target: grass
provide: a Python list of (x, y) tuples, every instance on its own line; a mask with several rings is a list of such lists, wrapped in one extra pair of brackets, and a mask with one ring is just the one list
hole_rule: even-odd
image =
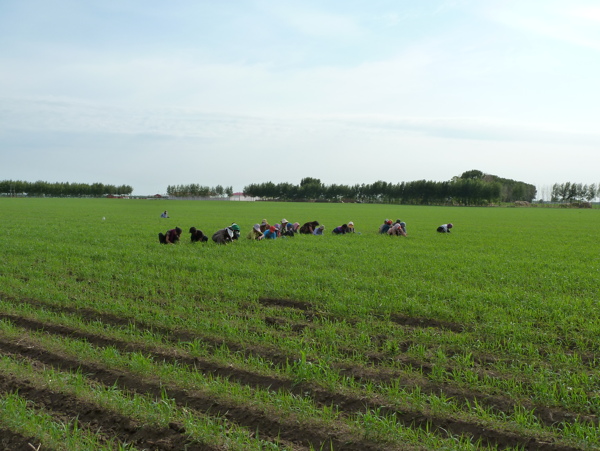
[[(191, 381), (205, 380), (224, 403), (258, 408), (266, 417), (294, 418), (318, 430), (331, 428), (389, 449), (424, 443), (426, 448), (468, 449), (510, 447), (504, 433), (585, 449), (594, 449), (599, 437), (597, 416), (600, 412), (600, 379), (595, 371), (600, 323), (597, 282), (600, 272), (600, 245), (597, 238), (598, 210), (522, 208), (467, 208), (348, 204), (211, 202), (102, 199), (0, 199), (4, 215), (0, 269), (0, 312), (8, 322), (2, 323), (4, 341), (35, 340), (36, 346), (143, 377), (155, 377), (171, 387), (199, 390)], [(188, 367), (155, 360), (166, 353), (253, 375), (272, 377), (292, 387), (277, 391), (203, 376)], [(276, 223), (282, 218), (301, 223), (316, 219), (327, 226), (324, 237), (300, 236), (259, 243), (244, 239), (247, 231), (264, 217)], [(234, 222), (242, 227), (242, 239), (227, 246), (189, 242), (188, 228), (194, 226), (209, 234)], [(498, 433), (493, 440), (438, 429), (444, 420), (468, 422), (475, 431), (481, 425)], [(357, 410), (322, 403), (317, 391), (342, 394), (348, 399), (368, 399), (372, 408)], [(408, 238), (381, 236), (376, 231), (385, 218), (404, 220), (408, 227)], [(53, 328), (48, 337), (9, 325), (20, 318), (68, 329), (69, 333)], [(177, 225), (185, 230), (179, 245), (159, 246), (157, 234)], [(403, 423), (398, 416), (404, 409), (429, 419), (431, 426)], [(353, 220), (358, 234), (333, 237), (331, 228)], [(91, 347), (79, 339), (67, 338), (70, 333), (124, 345)], [(437, 225), (454, 222), (452, 234), (436, 234)], [(293, 390), (306, 390), (307, 398), (299, 397)], [(326, 446), (316, 438), (308, 447)], [(158, 217), (166, 208), (171, 219)]]
[(42, 444), (47, 447), (53, 449), (88, 450), (110, 451), (115, 450), (136, 450), (124, 443), (123, 445), (111, 441), (105, 442), (99, 440), (98, 435), (93, 432), (79, 429), (76, 421), (66, 423), (54, 420), (50, 414), (40, 409), (36, 409), (15, 393), (0, 395), (0, 423), (11, 430), (24, 436), (32, 436), (37, 438), (37, 446), (29, 442), (29, 446), (34, 450), (39, 449)]

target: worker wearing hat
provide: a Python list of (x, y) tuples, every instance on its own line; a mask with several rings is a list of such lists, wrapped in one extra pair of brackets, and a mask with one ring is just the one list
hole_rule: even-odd
[(237, 233), (239, 238), (239, 227), (235, 223), (231, 226), (219, 230), (213, 234), (212, 239), (215, 243), (220, 244), (226, 244), (230, 242), (234, 239), (235, 233), (232, 227), (234, 225), (236, 225), (238, 229)]
[(275, 226), (270, 226), (270, 228), (263, 233), (265, 239), (276, 239), (278, 235), (277, 230)]
[(253, 240), (259, 240), (263, 239), (264, 236), (260, 229), (260, 224), (255, 224), (248, 234), (246, 238)]
[(293, 237), (297, 232), (294, 231), (294, 225), (285, 218), (281, 220), (281, 227), (280, 232), (281, 236), (289, 236)]
[(232, 239), (235, 240), (239, 239), (240, 233), (240, 226), (235, 223), (231, 223), (233, 224), (229, 227), (233, 232), (233, 234)]
[(389, 219), (386, 219), (384, 223), (384, 224), (381, 225), (379, 229), (379, 233), (384, 234), (386, 234), (391, 227), (393, 223), (393, 221)]
[(260, 225), (260, 229), (263, 233), (270, 228), (270, 226), (267, 220), (268, 219), (263, 219)]
[(313, 235), (323, 235), (324, 230), (325, 228), (323, 224), (321, 224), (313, 230)]

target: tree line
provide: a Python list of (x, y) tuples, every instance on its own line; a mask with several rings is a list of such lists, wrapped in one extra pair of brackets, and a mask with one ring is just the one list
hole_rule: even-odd
[(536, 195), (536, 189), (534, 185), (490, 175), (473, 169), (453, 178), (449, 181), (438, 182), (425, 180), (395, 183), (380, 181), (370, 184), (340, 185), (336, 184), (326, 185), (319, 179), (308, 177), (302, 179), (298, 186), (287, 182), (276, 184), (269, 182), (249, 185), (244, 188), (244, 195), (275, 200), (299, 201), (303, 200), (330, 201), (378, 202), (422, 205), (445, 204), (470, 205), (485, 205), (497, 202), (532, 201)]
[(169, 185), (167, 188), (167, 194), (172, 197), (231, 197), (233, 194), (233, 189), (231, 186), (225, 187), (218, 185), (214, 187), (204, 186), (197, 184), (189, 184), (185, 185)]
[(600, 195), (600, 187), (595, 184), (586, 184), (568, 182), (564, 183), (556, 183), (552, 186), (551, 199), (552, 202), (576, 202), (587, 201), (589, 202)]
[(129, 195), (133, 192), (133, 188), (128, 185), (122, 185), (118, 186), (99, 183), (94, 183), (93, 184), (61, 182), (51, 183), (43, 181), (29, 182), (17, 180), (5, 180), (0, 182), (0, 192), (4, 195), (12, 195), (27, 194), (27, 196), (76, 197), (101, 197), (107, 195)]
[[(536, 195), (536, 189), (534, 185), (483, 173), (478, 170), (471, 170), (453, 178), (449, 181), (438, 182), (425, 180), (395, 183), (380, 181), (370, 184), (361, 184), (347, 185), (340, 184), (324, 185), (320, 179), (308, 177), (302, 179), (298, 186), (287, 182), (276, 184), (269, 182), (249, 185), (244, 188), (244, 193), (249, 196), (275, 200), (292, 201), (310, 200), (321, 201), (332, 201), (379, 202), (428, 205), (437, 204), (484, 205), (497, 202), (532, 201)], [(131, 195), (133, 188), (129, 185), (114, 185), (99, 183), (90, 184), (63, 182), (50, 183), (43, 181), (29, 182), (18, 180), (2, 180), (0, 184), (0, 194), (7, 195), (27, 194), (29, 196), (74, 197), (100, 197), (108, 195)], [(600, 196), (600, 184), (556, 183), (552, 186), (551, 202), (573, 202), (590, 201)], [(212, 187), (195, 184), (169, 185), (166, 193), (172, 197), (232, 197), (233, 187), (219, 185)]]

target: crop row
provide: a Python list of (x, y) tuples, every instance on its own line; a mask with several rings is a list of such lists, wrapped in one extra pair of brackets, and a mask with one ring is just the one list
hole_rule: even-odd
[[(431, 391), (438, 391), (438, 385), (451, 386), (446, 390), (452, 396), (458, 386), (491, 398), (496, 394), (508, 395), (525, 405), (544, 411), (550, 408), (572, 412), (581, 417), (594, 418), (598, 412), (598, 393), (600, 382), (595, 369), (595, 360), (571, 351), (538, 347), (518, 347), (518, 353), (499, 348), (493, 338), (468, 332), (466, 327), (455, 324), (394, 317), (389, 320), (372, 318), (365, 321), (349, 318), (341, 321), (330, 315), (313, 311), (307, 303), (265, 299), (260, 301), (259, 306), (245, 305), (246, 309), (229, 313), (217, 308), (184, 317), (140, 305), (133, 314), (120, 311), (114, 314), (82, 307), (76, 308), (31, 301), (10, 302), (4, 297), (6, 303), (21, 314), (32, 308), (33, 315), (39, 315), (37, 308), (54, 311), (49, 317), (70, 315), (70, 324), (77, 328), (81, 319), (93, 323), (96, 319), (126, 329), (132, 327), (144, 332), (143, 340), (168, 341), (180, 345), (199, 355), (224, 346), (244, 359), (255, 357), (269, 362), (270, 367), (287, 368), (289, 362), (300, 360), (301, 356), (323, 368), (332, 368), (327, 372), (332, 381), (350, 374), (359, 379), (372, 378), (375, 382), (397, 379), (403, 375), (406, 386), (414, 379), (426, 379)], [(293, 308), (281, 308), (283, 304)], [(473, 347), (474, 339), (479, 346)]]
[[(357, 443), (357, 449), (387, 449), (400, 438), (393, 433), (398, 427), (455, 443), (495, 447), (526, 446), (530, 448), (567, 449), (591, 434), (598, 434), (598, 425), (592, 416), (557, 408), (547, 409), (531, 404), (515, 402), (510, 396), (488, 395), (448, 381), (434, 382), (425, 369), (430, 365), (411, 356), (411, 362), (377, 367), (374, 363), (349, 365), (349, 360), (336, 362), (310, 361), (305, 353), (285, 357), (256, 345), (244, 349), (241, 343), (211, 342), (198, 335), (190, 342), (190, 333), (177, 330), (151, 332), (140, 324), (124, 324), (124, 319), (105, 315), (91, 323), (76, 315), (31, 309), (28, 315), (4, 314), (3, 319), (30, 332), (25, 334), (17, 329), (0, 339), (0, 349), (5, 353), (32, 356), (44, 364), (95, 375), (94, 379), (111, 387), (130, 377), (145, 378), (148, 374), (167, 374), (170, 382), (143, 383), (142, 393), (150, 393), (159, 399), (165, 395), (157, 388), (202, 376), (202, 384), (215, 384), (216, 379), (227, 388), (212, 389), (198, 401), (198, 411), (221, 415), (245, 428), (258, 429), (261, 433), (300, 445), (318, 449), (328, 442), (335, 449), (351, 449), (349, 443)], [(303, 412), (308, 424), (299, 434), (289, 431), (290, 425), (269, 420), (275, 415), (278, 419), (290, 418), (290, 412)], [(189, 395), (178, 386), (167, 395), (185, 405), (190, 405)], [(218, 398), (224, 393), (239, 392), (241, 399), (235, 400)], [(320, 430), (348, 431), (339, 436), (315, 434)], [(250, 413), (247, 407), (261, 405), (257, 398), (262, 398), (262, 411)], [(136, 373), (136, 377), (119, 375), (113, 371), (117, 367), (126, 374)], [(352, 435), (358, 425), (363, 433)], [(274, 406), (284, 406), (280, 411), (272, 412)], [(259, 423), (246, 423), (249, 416)], [(121, 389), (132, 390), (132, 386), (125, 384)], [(173, 370), (185, 373), (174, 377)], [(158, 365), (169, 369), (149, 369)], [(16, 336), (20, 345), (13, 344)], [(415, 444), (424, 439), (420, 435)]]

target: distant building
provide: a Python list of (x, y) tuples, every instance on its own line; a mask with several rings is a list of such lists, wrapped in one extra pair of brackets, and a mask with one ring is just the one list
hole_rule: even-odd
[(236, 192), (238, 193), (233, 193), (231, 197), (228, 199), (231, 201), (255, 201), (260, 198), (256, 197), (252, 197), (248, 196), (241, 192)]
[(128, 195), (118, 195), (120, 194), (115, 195), (111, 194), (109, 194), (105, 196), (107, 197), (105, 198), (116, 199), (128, 199), (131, 197)]

